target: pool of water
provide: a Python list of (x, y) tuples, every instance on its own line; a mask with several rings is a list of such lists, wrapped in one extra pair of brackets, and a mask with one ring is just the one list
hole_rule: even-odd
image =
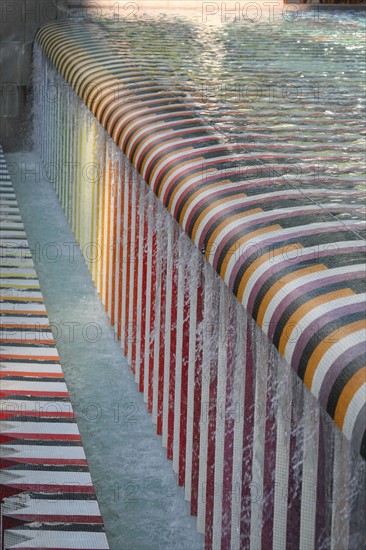
[[(349, 190), (364, 191), (364, 157), (366, 133), (364, 129), (365, 79), (365, 18), (361, 12), (339, 12), (289, 11), (277, 13), (274, 18), (262, 17), (258, 22), (240, 19), (223, 22), (222, 18), (182, 17), (173, 16), (137, 17), (122, 22), (108, 19), (99, 21), (97, 31), (117, 54), (141, 70), (146, 77), (155, 80), (162, 90), (171, 89), (182, 102), (188, 102), (221, 136), (223, 142), (230, 144), (236, 151), (250, 153), (253, 160), (237, 167), (239, 178), (253, 177), (253, 172), (246, 174), (247, 165), (258, 166), (258, 176), (270, 179), (281, 177), (287, 186), (301, 188), (305, 195), (309, 189), (322, 187), (335, 192), (329, 195), (329, 204), (339, 205), (347, 195), (347, 205), (363, 207), (363, 197), (359, 194), (348, 196)], [(346, 209), (340, 213), (336, 211), (330, 214), (344, 220), (364, 219), (362, 209)], [(138, 93), (139, 83), (133, 83), (130, 93)]]

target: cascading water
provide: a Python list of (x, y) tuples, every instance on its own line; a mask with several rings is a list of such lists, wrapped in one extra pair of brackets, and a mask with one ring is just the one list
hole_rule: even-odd
[[(34, 54), (35, 104), (35, 141), (110, 318), (167, 452), (180, 485), (185, 485), (185, 498), (191, 502), (191, 513), (197, 516), (197, 529), (204, 534), (206, 548), (259, 549), (361, 549), (365, 545), (364, 502), (365, 463), (310, 392), (168, 212), (137, 171), (36, 45)], [(241, 132), (235, 113), (220, 105), (216, 97), (210, 97), (201, 115), (227, 134), (227, 139)], [(302, 139), (294, 121), (274, 121), (273, 111), (260, 114), (265, 120), (272, 117), (278, 149), (287, 149), (287, 131), (296, 132), (301, 158), (313, 149), (312, 140)], [(268, 159), (256, 160), (255, 151), (265, 151), (270, 144), (269, 131), (253, 121), (252, 128), (243, 132), (243, 140), (253, 145), (254, 153), (248, 164), (261, 171)], [(317, 169), (324, 176), (341, 146), (327, 134), (328, 152), (320, 159)], [(160, 80), (172, 70), (178, 71), (177, 60), (170, 57), (168, 70), (164, 63), (145, 67), (150, 76)], [(301, 162), (301, 187), (317, 193), (311, 175), (315, 166), (304, 158)], [(141, 40), (133, 24), (124, 29), (136, 52), (135, 63), (143, 65), (144, 47), (140, 52)], [(342, 191), (359, 186), (359, 166), (354, 162), (343, 185), (341, 179), (334, 183)], [(217, 37), (223, 58), (229, 55), (226, 43), (237, 29), (225, 29)], [(123, 43), (112, 26), (107, 40), (124, 54)], [(347, 129), (345, 137), (353, 154), (359, 156), (359, 141), (352, 141)], [(354, 125), (348, 118), (352, 109), (348, 104), (341, 112), (350, 129)], [(200, 32), (186, 25), (183, 30), (196, 39)], [(279, 165), (289, 168), (289, 155), (280, 158)], [(346, 219), (358, 221), (358, 213), (351, 210)], [(54, 90), (56, 95), (46, 100), (41, 93)], [(186, 62), (181, 73), (185, 79), (190, 65)], [(151, 22), (144, 27), (144, 33), (156, 28)], [(329, 189), (329, 201), (336, 201), (335, 192)], [(350, 94), (359, 84), (353, 81), (348, 90)], [(161, 53), (161, 43), (156, 40), (156, 51)], [(352, 200), (359, 207), (359, 197), (355, 194)], [(285, 29), (292, 40), (297, 34)], [(329, 128), (340, 130), (338, 121)], [(208, 62), (202, 57), (202, 67)]]

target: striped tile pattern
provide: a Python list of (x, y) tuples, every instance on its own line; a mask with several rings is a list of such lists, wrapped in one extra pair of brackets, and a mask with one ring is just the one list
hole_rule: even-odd
[[(280, 345), (293, 345), (295, 340), (282, 328), (294, 313), (288, 328), (294, 327), (298, 314), (314, 332), (308, 312), (311, 307), (329, 330), (325, 317), (336, 308), (359, 308), (360, 259), (364, 244), (357, 229), (362, 195), (358, 188), (351, 189), (350, 210), (340, 200), (357, 180), (358, 174), (314, 188), (306, 179), (301, 190), (281, 178), (243, 177), (242, 164), (223, 164), (220, 158), (241, 159), (251, 175), (256, 156), (249, 157), (244, 149), (259, 145), (246, 143), (242, 150), (234, 147), (215, 131), (185, 88), (160, 63), (146, 55), (146, 41), (153, 38), (147, 21), (136, 23), (131, 34), (128, 24), (104, 32), (101, 25), (60, 25), (42, 29), (37, 38), (43, 49), (35, 47), (35, 64), (41, 90), (49, 88), (58, 92), (52, 101), (44, 102), (41, 93), (36, 99), (38, 146), (46, 167), (58, 167), (57, 176), (49, 174), (142, 394), (190, 506), (208, 549), (287, 550), (362, 547), (365, 539), (364, 462), (360, 455), (365, 413), (352, 412), (352, 446), (325, 411), (320, 398), (311, 393), (278, 351)], [(241, 263), (249, 294), (245, 309), (234, 295), (232, 282), (220, 279), (213, 262), (216, 251), (231, 270)], [(279, 329), (268, 337), (253, 319), (272, 309), (280, 317), (266, 330)], [(272, 231), (270, 245), (262, 249), (251, 228), (265, 232), (267, 217)], [(221, 235), (227, 230), (227, 247), (215, 251), (210, 241)], [(262, 138), (262, 151), (269, 147), (263, 136), (265, 122), (251, 122)], [(300, 247), (289, 238), (301, 222)], [(342, 233), (344, 211), (355, 227)], [(241, 255), (244, 231), (248, 231), (250, 244)], [(276, 149), (289, 153), (285, 138), (279, 129), (282, 141)], [(340, 352), (332, 338), (327, 340), (331, 354)], [(340, 354), (339, 367), (341, 373), (349, 356)], [(178, 22), (164, 40), (175, 40)], [(335, 205), (331, 215), (324, 207), (329, 203)], [(348, 351), (346, 338), (340, 344), (347, 355)], [(74, 86), (79, 98), (58, 71)], [(351, 144), (352, 153), (358, 154), (357, 145)], [(325, 219), (317, 218), (320, 208)], [(332, 154), (340, 146), (332, 144)]]
[(1, 539), (4, 550), (20, 548), (35, 549), (80, 549), (99, 550), (109, 548), (80, 436), (72, 408), (34, 265), (2, 150), (0, 147), (1, 248), (1, 279), (0, 415), (1, 421), (0, 450), (1, 456), (0, 478), (1, 506)]
[[(271, 170), (281, 166), (284, 153), (256, 153), (256, 162), (241, 142), (228, 144), (198, 115), (196, 106), (179, 87), (175, 89), (168, 83), (166, 88), (143, 73), (142, 68), (133, 64), (133, 52), (126, 47), (112, 50), (102, 26), (72, 24), (50, 24), (39, 31), (36, 39), (49, 58), (83, 101), (227, 285), (349, 439), (353, 440), (362, 455), (366, 457), (366, 434), (364, 430), (365, 392), (364, 340), (365, 334), (364, 254), (365, 250), (362, 193), (356, 186), (351, 190), (344, 180), (345, 189), (313, 188), (298, 188), (285, 178), (268, 178), (267, 157), (272, 159)], [(110, 284), (115, 285), (112, 270)], [(245, 167), (245, 178), (239, 167)], [(336, 160), (334, 155), (326, 161)]]

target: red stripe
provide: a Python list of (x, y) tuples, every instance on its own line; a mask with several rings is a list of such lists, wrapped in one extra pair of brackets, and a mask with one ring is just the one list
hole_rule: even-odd
[(66, 391), (39, 391), (31, 390), (33, 391), (27, 390), (9, 389), (7, 390), (0, 390), (0, 398), (3, 397), (12, 395), (16, 395), (39, 396), (62, 397), (69, 397), (69, 393)]
[(36, 433), (13, 433), (9, 432), (6, 434), (0, 434), (0, 444), (4, 443), (18, 439), (29, 440), (35, 440), (46, 441), (50, 440), (55, 441), (80, 441), (81, 439), (80, 434), (62, 434), (48, 433), (44, 434)]
[(144, 234), (142, 246), (143, 246), (142, 277), (142, 282), (141, 280), (142, 288), (141, 311), (141, 332), (140, 353), (138, 359), (140, 362), (140, 373), (139, 388), (140, 392), (144, 393), (144, 381), (145, 359), (145, 340), (146, 308), (146, 302), (147, 298), (146, 294), (147, 282), (147, 268), (148, 246), (148, 223), (149, 201), (149, 195), (147, 192), (144, 198), (143, 220), (141, 221), (144, 225)]
[(238, 404), (233, 401), (235, 361), (235, 343), (240, 335), (236, 330), (237, 324), (236, 312), (234, 300), (229, 300), (229, 315), (227, 345), (227, 367), (226, 390), (225, 417), (224, 463), (223, 473), (222, 512), (221, 548), (230, 548), (231, 542), (231, 527), (232, 501), (237, 497), (236, 488), (232, 486), (233, 453), (234, 441), (234, 433), (236, 413), (236, 407)]
[[(120, 171), (121, 169), (121, 174), (119, 179), (120, 191), (120, 220), (119, 243), (119, 270), (118, 274), (119, 282), (119, 291), (117, 299), (118, 301), (117, 329), (117, 336), (119, 340), (121, 340), (122, 330), (122, 301), (123, 293), (124, 289), (122, 288), (123, 274), (123, 267), (124, 269), (123, 261), (124, 239), (124, 233), (125, 229), (124, 220), (124, 210), (125, 206), (124, 195), (124, 189), (126, 177), (125, 163), (122, 161)], [(115, 322), (113, 320), (112, 324)]]
[(172, 252), (173, 258), (172, 275), (172, 291), (171, 314), (170, 355), (169, 389), (168, 421), (167, 440), (167, 458), (172, 460), (173, 456), (174, 423), (175, 384), (176, 351), (177, 323), (177, 310), (178, 290), (177, 286), (178, 282), (178, 231), (176, 225), (173, 223)]
[(4, 419), (11, 418), (15, 416), (19, 416), (21, 417), (28, 416), (44, 418), (50, 417), (55, 418), (74, 418), (74, 413), (67, 411), (44, 411), (38, 410), (34, 411), (21, 409), (18, 411), (14, 410), (8, 411), (4, 410), (0, 411), (0, 419)]
[(253, 449), (254, 411), (255, 404), (254, 400), (255, 390), (255, 385), (253, 369), (253, 353), (252, 346), (251, 323), (248, 319), (246, 333), (246, 343), (245, 380), (244, 422), (243, 439), (242, 481), (241, 506), (240, 533), (240, 542), (241, 548), (250, 548), (250, 534), (251, 512), (251, 487), (252, 471)]
[(1, 468), (8, 468), (20, 464), (27, 464), (50, 465), (70, 465), (87, 466), (87, 459), (70, 459), (66, 457), (64, 458), (23, 458), (25, 457), (19, 458), (12, 456), (10, 460), (9, 458), (5, 461), (9, 464), (4, 466), (1, 462)]
[[(195, 373), (194, 378), (194, 399), (193, 422), (192, 449), (192, 462), (191, 485), (191, 515), (197, 516), (198, 500), (199, 466), (200, 450), (200, 429), (201, 407), (202, 375), (202, 332), (198, 329), (196, 335)], [(204, 295), (203, 261), (200, 259), (199, 263), (198, 276), (197, 301), (196, 322), (198, 327), (200, 327), (203, 319)]]
[[(217, 380), (218, 358), (218, 349), (216, 346), (215, 350), (211, 349), (211, 355), (209, 375), (210, 379), (208, 413), (208, 437), (207, 460), (206, 495), (205, 541), (205, 549), (210, 550), (212, 547), (213, 525), (213, 518), (215, 491), (215, 460), (216, 438), (216, 416), (217, 394)], [(211, 307), (217, 312), (219, 311), (219, 286), (214, 283), (213, 302)], [(212, 317), (214, 334), (213, 334), (216, 344), (219, 338), (218, 327), (219, 319)]]
[(143, 221), (140, 217), (140, 202), (144, 196), (141, 188), (142, 184), (137, 183), (135, 192), (136, 192), (135, 232), (134, 253), (134, 279), (132, 300), (133, 322), (132, 320), (133, 328), (133, 334), (131, 354), (131, 367), (134, 373), (136, 369), (137, 329), (137, 317), (138, 311), (137, 306), (138, 290), (140, 282), (139, 277), (140, 268), (138, 260), (138, 253), (140, 245), (139, 238), (140, 226)]
[[(163, 407), (164, 393), (164, 375), (165, 353), (165, 336), (166, 330), (170, 330), (170, 327), (166, 327), (166, 293), (167, 271), (167, 259), (165, 251), (162, 253), (161, 270), (160, 306), (160, 321), (159, 325), (160, 329), (159, 350), (158, 386), (157, 422), (157, 434), (162, 436)], [(162, 230), (165, 231), (165, 225)]]
[[(113, 185), (111, 185), (111, 204), (113, 204), (113, 227), (111, 248), (112, 260), (112, 269), (111, 296), (111, 305), (110, 318), (113, 326), (115, 322), (115, 311), (116, 289), (116, 260), (118, 243), (117, 238), (117, 226), (118, 190), (118, 170), (114, 164), (113, 169)], [(121, 262), (120, 264), (120, 270), (121, 268)]]
[(180, 486), (184, 485), (185, 479), (186, 453), (186, 438), (187, 416), (187, 402), (188, 380), (189, 352), (189, 338), (190, 324), (189, 317), (190, 307), (189, 284), (189, 271), (187, 266), (180, 268), (185, 270), (184, 281), (184, 302), (182, 346), (181, 382), (180, 425), (179, 459), (178, 483)]
[[(127, 215), (127, 237), (126, 241), (127, 251), (126, 263), (123, 267), (126, 271), (126, 286), (124, 290), (126, 298), (125, 315), (123, 322), (124, 322), (123, 340), (123, 348), (126, 355), (128, 354), (128, 346), (131, 330), (129, 326), (130, 290), (131, 263), (133, 256), (133, 252), (130, 248), (134, 246), (131, 240), (132, 210), (132, 188), (133, 184), (132, 173), (132, 167), (128, 171), (128, 193), (128, 198), (126, 207), (128, 208)], [(132, 371), (132, 364), (131, 369)]]
[(157, 300), (156, 277), (156, 266), (157, 244), (157, 238), (155, 226), (156, 210), (156, 204), (154, 200), (151, 210), (151, 221), (153, 225), (151, 239), (152, 239), (151, 246), (151, 282), (150, 305), (150, 327), (148, 337), (150, 339), (149, 348), (148, 366), (149, 370), (148, 379), (148, 399), (147, 406), (148, 412), (152, 413), (153, 399), (153, 384), (154, 362), (154, 340), (153, 336), (155, 328), (156, 300)]
[(265, 427), (264, 456), (265, 457), (263, 469), (263, 494), (266, 500), (266, 504), (263, 508), (262, 527), (262, 550), (267, 550), (267, 548), (272, 548), (273, 544), (274, 501), (275, 493), (276, 452), (277, 430), (277, 416), (280, 412), (273, 401), (273, 397), (276, 393), (276, 380), (277, 372), (274, 368), (269, 368), (268, 375), (268, 381), (266, 399), (266, 423)]

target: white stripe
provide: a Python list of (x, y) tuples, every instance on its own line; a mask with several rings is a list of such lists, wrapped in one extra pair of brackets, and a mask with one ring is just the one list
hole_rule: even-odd
[(222, 507), (224, 472), (225, 427), (226, 411), (226, 395), (227, 373), (227, 353), (229, 342), (228, 343), (229, 297), (227, 287), (222, 283), (220, 283), (220, 301), (218, 314), (219, 320), (219, 336), (218, 355), (217, 378), (216, 424), (215, 451), (214, 490), (213, 520), (212, 537), (212, 549), (221, 550), (222, 522)]
[(52, 346), (53, 347), (29, 347), (21, 346), (17, 347), (9, 346), (0, 346), (0, 352), (6, 355), (10, 355), (27, 356), (31, 359), (35, 356), (53, 356), (58, 357), (58, 353), (56, 348)]
[[(303, 232), (310, 235), (315, 234), (322, 229), (328, 229), (336, 228), (340, 230), (344, 230), (348, 228), (337, 220), (334, 221), (309, 224), (287, 228), (282, 228), (259, 235), (257, 235), (248, 239), (251, 232), (247, 233), (247, 237), (244, 243), (239, 248), (235, 249), (235, 252), (230, 259), (226, 268), (225, 275), (225, 282), (228, 283), (230, 279), (231, 274), (237, 263), (242, 264), (243, 260), (246, 256), (248, 245), (261, 247), (261, 243), (265, 243), (280, 236), (284, 243), (288, 236), (293, 236), (295, 232)], [(210, 262), (212, 263), (217, 250), (220, 250), (220, 244), (222, 243), (225, 236), (229, 231), (229, 227), (224, 227), (213, 243), (210, 243), (212, 246), (210, 257)], [(348, 221), (346, 226), (351, 227), (355, 225), (352, 221)], [(196, 234), (195, 242), (198, 247), (198, 237)]]
[[(60, 445), (54, 445), (50, 446), (44, 445), (18, 445), (6, 444), (1, 447), (5, 457), (19, 461), (26, 461), (29, 459), (52, 459), (59, 460), (57, 459), (76, 460), (86, 460), (85, 453), (82, 447), (78, 446)], [(42, 500), (36, 501), (41, 505)]]
[(185, 235), (181, 234), (178, 242), (179, 252), (179, 256), (177, 260), (178, 274), (178, 287), (177, 310), (176, 333), (175, 377), (175, 388), (174, 411), (174, 427), (173, 450), (173, 470), (178, 474), (179, 468), (180, 442), (181, 399), (182, 373), (182, 358), (183, 336), (184, 311), (185, 277), (186, 260), (185, 256), (186, 248)]
[(366, 389), (366, 382), (356, 391), (347, 409), (346, 416), (345, 414), (342, 430), (343, 434), (350, 440), (351, 440), (353, 429), (356, 421), (361, 410), (365, 403)]
[[(246, 197), (242, 197), (238, 196), (229, 201), (225, 202), (219, 197), (213, 202), (206, 206), (208, 210), (198, 227), (196, 233), (197, 240), (200, 238), (206, 226), (212, 224), (212, 220), (226, 208), (250, 205), (254, 208), (260, 208), (263, 203), (273, 197), (278, 197), (279, 199), (283, 196), (291, 195), (298, 196), (302, 194), (298, 191), (290, 191), (286, 190), (272, 193), (265, 193), (257, 195), (250, 195)], [(311, 205), (285, 208), (273, 209), (247, 216), (244, 211), (242, 220), (235, 220), (230, 223), (226, 220), (225, 222), (229, 230), (242, 227), (240, 225), (246, 225), (253, 221), (261, 220), (276, 214), (278, 219), (285, 218), (287, 213), (298, 211), (308, 211), (317, 210), (321, 211), (320, 206), (312, 204)], [(245, 189), (242, 190), (244, 195)]]
[(67, 388), (65, 383), (61, 381), (59, 382), (46, 382), (42, 381), (38, 382), (34, 381), (6, 380), (1, 380), (1, 387), (2, 391), (28, 391), (31, 396), (33, 392), (44, 391), (52, 393), (57, 393), (62, 392), (67, 394)]
[(46, 340), (46, 343), (53, 341), (53, 333), (49, 330), (42, 330), (41, 332), (37, 332), (36, 329), (30, 329), (14, 327), (8, 331), (2, 331), (1, 341), (5, 346), (7, 343), (11, 344), (15, 338), (15, 340), (19, 340), (22, 344), (28, 341), (42, 342), (42, 345)]
[(167, 213), (165, 217), (165, 222), (167, 230), (167, 271), (166, 294), (165, 323), (167, 329), (165, 335), (164, 360), (164, 388), (163, 411), (162, 434), (162, 445), (167, 448), (168, 430), (169, 398), (170, 364), (171, 358), (170, 354), (171, 336), (171, 332), (168, 328), (171, 326), (172, 304), (172, 296), (174, 271), (173, 262), (174, 248), (177, 244), (174, 240), (175, 235), (174, 226), (174, 222), (170, 217)]
[(137, 303), (134, 308), (137, 308), (136, 329), (136, 349), (135, 380), (140, 385), (140, 374), (141, 370), (140, 367), (142, 359), (141, 356), (141, 342), (143, 331), (146, 328), (141, 326), (142, 310), (142, 297), (145, 292), (145, 288), (143, 288), (143, 281), (142, 277), (143, 273), (143, 257), (145, 245), (144, 238), (144, 228), (146, 212), (148, 208), (148, 205), (146, 195), (146, 185), (142, 179), (138, 177), (138, 184), (140, 188), (140, 198), (138, 207), (139, 209), (139, 247), (137, 264), (138, 272), (138, 284)]
[[(193, 170), (195, 168), (201, 166), (203, 170), (205, 163), (211, 168), (210, 162), (215, 161), (216, 164), (211, 166), (214, 168), (220, 165), (218, 161), (229, 162), (233, 162), (242, 159), (254, 158), (247, 154), (235, 154), (237, 155), (223, 156), (219, 156), (212, 159), (202, 159), (194, 160), (187, 158), (185, 162), (188, 164), (177, 166), (165, 180), (164, 185), (161, 189), (161, 199), (164, 204), (166, 198), (165, 196), (168, 190), (167, 188), (172, 180), (181, 173), (185, 171), (189, 168)], [(187, 155), (187, 151), (174, 154), (173, 152), (166, 156), (165, 162), (177, 161), (181, 156)], [(198, 149), (195, 150), (195, 154), (201, 152), (207, 152), (207, 149), (214, 150), (219, 149), (223, 145), (210, 146), (211, 145)], [(155, 188), (158, 174), (160, 170), (157, 170), (151, 184), (152, 188)], [(183, 188), (186, 189), (186, 185), (191, 185), (186, 182)], [(191, 177), (187, 174), (187, 178)], [(201, 173), (201, 179), (202, 177), (202, 171)], [(195, 178), (195, 175), (191, 176)]]
[[(210, 372), (211, 344), (210, 339), (204, 336), (203, 343), (202, 376), (201, 401), (200, 429), (199, 466), (198, 497), (197, 524), (197, 531), (205, 534), (206, 506), (207, 467), (208, 435), (208, 415), (205, 408), (209, 402), (210, 378)], [(204, 309), (206, 322), (209, 323), (217, 313), (213, 310), (212, 301), (213, 292), (216, 292), (215, 279), (215, 275), (210, 265), (205, 261), (205, 290)]]
[(262, 275), (269, 273), (265, 276), (268, 278), (273, 268), (285, 261), (289, 261), (293, 266), (296, 262), (291, 261), (296, 259), (301, 263), (305, 257), (314, 253), (314, 259), (318, 258), (321, 262), (320, 252), (328, 250), (330, 255), (332, 252), (332, 247), (337, 248), (337, 250), (347, 249), (355, 247), (365, 249), (365, 244), (362, 240), (357, 241), (349, 241), (328, 243), (316, 245), (316, 246), (286, 250), (286, 246), (284, 246), (285, 249), (282, 253), (272, 257), (270, 252), (266, 253), (269, 259), (261, 264), (252, 274), (246, 284), (242, 301), (243, 306), (247, 307), (251, 293), (256, 283)]
[[(327, 315), (327, 321), (338, 319), (338, 314), (334, 311), (345, 306), (350, 306), (354, 304), (364, 304), (366, 297), (366, 293), (362, 294), (350, 295), (321, 303), (306, 314), (302, 316), (298, 323), (294, 327), (292, 323), (291, 326), (286, 325), (286, 336), (288, 336), (288, 341), (285, 348), (285, 355), (289, 362), (291, 361), (295, 350), (302, 333), (315, 321), (325, 315)], [(320, 377), (318, 373), (317, 381), (321, 384), (321, 383), (325, 374), (324, 371)], [(317, 395), (321, 385), (319, 385), (315, 395)], [(319, 324), (318, 322), (316, 329), (318, 332), (319, 328)], [(337, 315), (336, 319), (334, 319), (334, 315)]]
[(45, 413), (53, 413), (55, 416), (67, 413), (73, 413), (72, 407), (70, 402), (58, 401), (45, 401), (36, 396), (35, 400), (5, 399), (0, 400), (0, 410), (4, 412), (19, 412), (20, 415), (27, 413), (34, 413), (38, 414)]
[[(193, 143), (202, 142), (202, 136), (186, 138), (185, 140), (183, 136), (179, 139), (173, 140), (167, 143), (163, 143), (159, 146), (158, 144), (148, 153), (144, 159), (145, 165), (144, 169), (142, 173), (143, 177), (146, 177), (147, 167), (149, 166), (150, 162), (154, 160), (159, 154), (163, 153), (166, 155), (170, 155), (175, 153), (171, 152), (167, 152), (167, 148), (174, 147), (174, 145), (184, 145), (185, 150), (180, 152), (178, 156), (183, 156), (189, 154), (189, 150), (192, 146)], [(140, 155), (145, 151), (148, 145), (144, 143), (144, 146), (141, 151)], [(156, 140), (157, 136), (154, 134), (153, 138), (148, 141)], [(169, 131), (161, 134), (163, 138), (165, 133), (165, 135), (169, 135)], [(176, 135), (175, 131), (171, 130), (170, 134)], [(210, 141), (207, 145), (204, 149), (208, 149)], [(199, 150), (203, 149), (195, 149), (194, 152)], [(155, 129), (155, 125), (151, 125)], [(165, 123), (164, 126), (165, 126), (169, 123)], [(143, 131), (146, 132), (146, 127)], [(199, 177), (202, 179), (202, 176)]]
[(244, 415), (245, 399), (245, 376), (244, 367), (246, 363), (246, 348), (247, 342), (246, 338), (247, 324), (248, 320), (245, 311), (237, 301), (235, 307), (236, 311), (237, 337), (234, 355), (235, 361), (235, 365), (233, 385), (233, 395), (232, 402), (234, 421), (233, 448), (232, 483), (231, 518), (231, 550), (240, 550), (241, 546), (240, 533), (240, 526), (242, 510), (241, 503), (242, 490), (243, 444)]
[(278, 290), (269, 303), (263, 316), (262, 329), (265, 333), (268, 333), (268, 329), (273, 315), (283, 299), (287, 298), (292, 292), (296, 292), (303, 286), (309, 283), (322, 280), (332, 276), (341, 275), (348, 279), (352, 279), (353, 274), (364, 271), (364, 265), (362, 264), (344, 267), (344, 266), (336, 268), (326, 269), (298, 277), (283, 286)]
[[(7, 303), (2, 305), (3, 309), (14, 311), (15, 314), (18, 311), (36, 311), (40, 313), (42, 312), (47, 313), (45, 307), (42, 303), (28, 303), (19, 302), (15, 303)], [(35, 297), (41, 297), (40, 293), (37, 294), (39, 295), (34, 294)], [(33, 292), (31, 296), (33, 297)], [(10, 300), (11, 296), (9, 296)]]
[(3, 512), (14, 517), (28, 515), (33, 515), (36, 522), (38, 516), (48, 516), (52, 515), (57, 516), (89, 516), (100, 517), (100, 512), (98, 504), (95, 500), (58, 500), (48, 499), (44, 500), (30, 497), (29, 495), (24, 495), (24, 500), (23, 498), (21, 506), (19, 509), (19, 499), (9, 498), (3, 506)]
[(5, 285), (20, 285), (23, 287), (30, 288), (28, 289), (35, 288), (40, 288), (39, 283), (37, 279), (19, 278), (3, 278), (5, 279), (0, 279), (0, 286)]
[(2, 361), (0, 364), (0, 369), (8, 370), (13, 372), (20, 371), (36, 372), (55, 373), (62, 373), (61, 365), (57, 364), (33, 363), (28, 363), (10, 362)]
[[(250, 531), (250, 546), (251, 550), (257, 550), (261, 548), (262, 520), (264, 501), (263, 486), (264, 456), (266, 417), (267, 389), (268, 353), (268, 340), (255, 324), (254, 331), (255, 357), (255, 389), (254, 412), (253, 449), (251, 489), (251, 508)], [(278, 548), (274, 543), (273, 548)]]
[(162, 256), (166, 251), (165, 247), (163, 250), (162, 212), (162, 208), (160, 204), (156, 202), (156, 215), (155, 219), (156, 229), (156, 252), (155, 256), (156, 260), (155, 271), (156, 269), (156, 285), (154, 309), (154, 337), (153, 354), (153, 390), (152, 413), (152, 419), (155, 424), (157, 423), (158, 405), (159, 375), (160, 351), (160, 339), (165, 337), (162, 333), (163, 328), (161, 325), (161, 310), (164, 305), (162, 302)]
[(129, 316), (127, 320), (128, 326), (128, 334), (126, 355), (127, 355), (130, 365), (132, 361), (132, 355), (133, 341), (136, 337), (136, 327), (133, 326), (133, 318), (136, 305), (134, 302), (135, 269), (137, 268), (136, 230), (137, 232), (136, 223), (136, 217), (138, 206), (137, 196), (138, 176), (137, 172), (131, 166), (132, 188), (131, 224), (130, 225), (131, 229), (130, 246), (130, 283), (128, 291), (129, 309)]
[(334, 448), (333, 477), (332, 497), (330, 505), (331, 509), (331, 535), (330, 548), (337, 549), (350, 548), (349, 532), (350, 522), (350, 518), (352, 517), (353, 507), (350, 502), (350, 498), (351, 482), (351, 474), (350, 469), (352, 465), (349, 442), (345, 440), (344, 435), (337, 430), (334, 430)]
[[(40, 436), (45, 435), (72, 435), (76, 436), (80, 434), (76, 423), (46, 422), (22, 422), (14, 421), (4, 421), (2, 431), (4, 435), (29, 434), (36, 434)], [(36, 472), (29, 472), (29, 475), (31, 475)], [(39, 472), (40, 474), (44, 476), (44, 472)], [(64, 471), (60, 473), (63, 475)]]
[(145, 352), (142, 361), (144, 361), (144, 400), (147, 404), (148, 398), (149, 367), (151, 330), (150, 332), (151, 300), (151, 295), (152, 259), (152, 237), (154, 229), (153, 225), (154, 221), (152, 212), (154, 207), (154, 200), (153, 193), (149, 190), (148, 195), (149, 206), (147, 215), (148, 217), (147, 260), (146, 291), (146, 304), (145, 313), (146, 317), (145, 322)]
[[(189, 349), (188, 366), (187, 389), (187, 410), (186, 433), (185, 473), (185, 500), (191, 501), (192, 462), (193, 425), (193, 417), (195, 405), (194, 402), (195, 377), (196, 355), (196, 343), (198, 327), (197, 326), (197, 295), (201, 271), (203, 269), (198, 252), (193, 248), (191, 260), (189, 262), (189, 271), (188, 275), (189, 281)], [(192, 247), (190, 242), (190, 249)]]
[(128, 295), (127, 282), (127, 270), (128, 252), (127, 248), (128, 238), (129, 219), (128, 215), (130, 186), (128, 182), (131, 175), (131, 167), (127, 158), (123, 158), (124, 166), (125, 181), (123, 183), (123, 190), (124, 194), (123, 196), (124, 208), (123, 229), (123, 233), (122, 237), (123, 241), (122, 274), (122, 282), (121, 291), (122, 295), (121, 314), (121, 327), (122, 331), (121, 336), (121, 340), (124, 346), (124, 339), (127, 321), (126, 316)]
[(304, 423), (302, 469), (301, 511), (300, 532), (299, 544), (300, 550), (308, 550), (310, 544), (315, 543), (316, 518), (317, 504), (316, 494), (317, 486), (318, 443), (319, 437), (319, 405), (308, 391), (304, 391), (304, 405), (303, 409), (304, 419)]
[[(143, 147), (140, 146), (135, 158), (135, 166), (139, 163), (141, 157), (152, 142), (158, 141), (166, 137), (173, 136), (177, 134), (171, 127), (164, 131), (157, 133), (157, 129), (166, 127), (167, 123), (165, 122), (153, 126), (154, 130), (155, 130), (154, 134), (149, 137), (149, 133), (146, 133), (146, 130), (150, 130), (151, 126), (146, 127), (137, 133), (135, 135), (132, 141), (135, 143), (136, 139), (139, 139), (147, 134), (147, 139), (144, 140)], [(145, 156), (145, 166), (149, 163), (147, 162), (151, 155), (150, 152), (149, 156)], [(183, 142), (182, 138), (179, 140), (177, 140), (171, 144), (178, 144)]]
[(10, 549), (33, 548), (36, 550), (43, 548), (47, 550), (67, 549), (72, 550), (108, 550), (109, 546), (105, 534), (97, 532), (77, 531), (55, 531), (51, 530), (37, 531), (34, 529), (9, 529), (5, 531), (5, 546)]
[(76, 484), (81, 488), (93, 486), (92, 485), (90, 474), (85, 472), (52, 471), (22, 470), (10, 470), (2, 469), (0, 472), (0, 482), (10, 486), (23, 484), (46, 485), (58, 485), (60, 486)]
[(45, 317), (39, 317), (21, 316), (17, 317), (5, 314), (1, 316), (2, 325), (7, 324), (14, 324), (14, 330), (19, 331), (23, 329), (24, 331), (27, 327), (27, 325), (39, 325), (40, 327), (44, 326), (49, 325), (49, 320)]
[(291, 411), (292, 403), (292, 391), (291, 374), (288, 367), (285, 362), (280, 360), (278, 364), (278, 389), (279, 409), (277, 414), (276, 439), (276, 456), (275, 475), (274, 498), (273, 540), (273, 549), (286, 548), (287, 514), (288, 484), (289, 468), (290, 432), (290, 425), (291, 419), (290, 415), (286, 415), (287, 411)]
[(346, 350), (350, 347), (354, 345), (365, 341), (366, 333), (366, 329), (362, 329), (347, 335), (340, 338), (336, 331), (334, 338), (334, 343), (326, 352), (322, 357), (319, 362), (316, 369), (312, 382), (311, 390), (315, 397), (319, 396), (320, 389), (325, 376), (333, 362)]

